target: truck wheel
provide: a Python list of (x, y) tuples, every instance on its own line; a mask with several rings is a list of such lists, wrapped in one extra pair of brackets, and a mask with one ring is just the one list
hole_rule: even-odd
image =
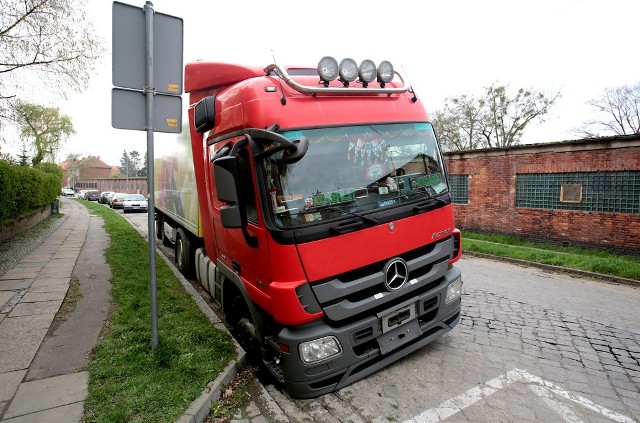
[(192, 259), (191, 254), (191, 243), (188, 236), (185, 231), (181, 228), (179, 228), (176, 233), (175, 250), (175, 259), (179, 270), (183, 275), (187, 276), (191, 275), (192, 268), (191, 263)]
[(158, 212), (157, 214), (156, 225), (156, 237), (159, 239), (163, 239), (163, 235), (164, 231), (163, 229), (164, 223), (162, 214)]
[(237, 293), (232, 300), (228, 311), (229, 315), (228, 321), (231, 326), (231, 333), (248, 355), (256, 359), (260, 357), (260, 344), (257, 339), (258, 337), (256, 328), (250, 311), (245, 301), (241, 295)]

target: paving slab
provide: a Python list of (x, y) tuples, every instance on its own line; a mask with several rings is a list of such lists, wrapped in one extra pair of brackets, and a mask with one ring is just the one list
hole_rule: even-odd
[(0, 402), (10, 401), (13, 397), (16, 392), (18, 387), (26, 374), (26, 370), (19, 370), (15, 371), (0, 373)]
[(23, 296), (21, 302), (24, 303), (43, 302), (48, 301), (63, 300), (65, 296), (66, 292), (57, 291), (41, 292), (34, 292), (30, 290)]
[(4, 291), (0, 290), (0, 309), (6, 305), (16, 294), (16, 292), (12, 290), (13, 291)]
[[(82, 414), (83, 402), (88, 392), (88, 372), (82, 372), (65, 375), (56, 376), (49, 378), (22, 383), (19, 387), (15, 396), (4, 415), (4, 419), (10, 419), (16, 417), (29, 415), (35, 413), (46, 411), (53, 411), (58, 408), (80, 403), (80, 413), (77, 420), (70, 419), (66, 413), (69, 409), (61, 410), (65, 412), (66, 419), (56, 421), (78, 421)], [(24, 420), (27, 421), (42, 421), (42, 413), (37, 420)], [(35, 398), (39, 399), (36, 401), (32, 400)], [(53, 421), (48, 419), (45, 421)]]
[(62, 423), (81, 422), (83, 411), (83, 403), (81, 402), (76, 403), (43, 411), (8, 419), (2, 421), (9, 423), (40, 423), (44, 422), (51, 423)]
[(72, 274), (73, 270), (73, 266), (69, 266), (64, 268), (53, 268), (43, 269), (38, 276), (38, 278), (70, 278)]
[(42, 314), (50, 314), (55, 315), (59, 309), (62, 303), (62, 300), (56, 300), (54, 301), (47, 301), (27, 303), (21, 303), (17, 304), (9, 314), (9, 317), (15, 317), (35, 315)]
[(0, 280), (0, 291), (20, 290), (21, 289), (27, 288), (35, 281), (31, 277), (30, 279), (26, 279), (4, 280)]
[(29, 267), (25, 267), (23, 268), (15, 268), (8, 270), (5, 274), (0, 277), (0, 281), (6, 280), (23, 279), (35, 279), (41, 271), (42, 267), (35, 268)]
[(7, 318), (0, 326), (0, 336), (12, 336), (16, 337), (33, 330), (50, 328), (49, 327), (55, 315), (47, 314), (43, 314), (43, 315), (12, 317)]
[(59, 278), (56, 277), (52, 278), (37, 278), (31, 285), (31, 290), (35, 287), (54, 286), (64, 286), (68, 287), (70, 278)]

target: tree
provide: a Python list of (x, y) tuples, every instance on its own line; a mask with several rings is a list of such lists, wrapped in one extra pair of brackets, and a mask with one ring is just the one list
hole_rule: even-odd
[(55, 162), (55, 156), (68, 137), (75, 133), (70, 117), (65, 115), (61, 115), (58, 107), (47, 107), (24, 102), (18, 102), (15, 109), (17, 122), (22, 140), (32, 144), (33, 157), (32, 162), (34, 166), (41, 162), (47, 157), (51, 162)]
[(590, 100), (587, 104), (593, 107), (600, 117), (600, 120), (592, 120), (585, 123), (583, 127), (577, 131), (585, 136), (597, 136), (598, 129), (603, 129), (607, 132), (612, 132), (617, 135), (623, 135), (640, 134), (640, 82), (633, 86), (625, 85), (614, 88), (605, 88), (604, 92), (600, 97)]
[(137, 176), (140, 177), (147, 177), (148, 173), (148, 169), (147, 166), (148, 158), (147, 153), (145, 150), (143, 162), (140, 169), (138, 171)]
[(29, 157), (27, 153), (27, 149), (26, 144), (23, 144), (22, 147), (21, 154), (17, 157), (18, 159), (18, 164), (25, 167), (29, 166)]
[(0, 99), (9, 99), (28, 86), (31, 80), (24, 78), (24, 71), (34, 72), (46, 82), (48, 88), (52, 87), (64, 94), (69, 90), (83, 90), (89, 81), (95, 60), (102, 54), (103, 48), (95, 33), (93, 25), (87, 18), (84, 11), (85, 2), (78, 0), (0, 0)]
[(433, 115), (433, 122), (444, 149), (449, 151), (473, 149), (488, 147), (508, 147), (519, 144), (523, 133), (529, 123), (535, 120), (544, 121), (543, 117), (559, 97), (559, 92), (549, 97), (542, 93), (529, 89), (520, 88), (512, 98), (507, 92), (507, 86), (494, 84), (486, 88), (483, 97), (479, 98), (463, 95), (446, 99), (442, 110), (437, 110)]
[(64, 161), (68, 164), (67, 165), (68, 185), (71, 187), (75, 187), (75, 182), (81, 180), (86, 179), (85, 171), (89, 166), (89, 158), (82, 157), (81, 155), (74, 153), (69, 153)]

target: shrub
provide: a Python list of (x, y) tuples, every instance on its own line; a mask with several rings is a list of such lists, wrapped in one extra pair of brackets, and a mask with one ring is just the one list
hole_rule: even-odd
[(58, 165), (50, 163), (41, 163), (35, 168), (14, 165), (4, 160), (0, 160), (0, 222), (13, 218), (16, 218), (26, 213), (52, 203), (59, 194), (62, 183), (62, 170)]

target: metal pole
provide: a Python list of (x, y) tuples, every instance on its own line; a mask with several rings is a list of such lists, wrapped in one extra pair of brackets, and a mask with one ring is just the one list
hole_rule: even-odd
[(147, 178), (149, 198), (148, 199), (148, 234), (149, 256), (150, 278), (150, 292), (152, 339), (152, 348), (155, 352), (158, 342), (157, 313), (157, 303), (155, 239), (155, 232), (154, 228), (155, 220), (154, 183), (154, 139), (153, 116), (153, 99), (155, 92), (153, 77), (153, 17), (154, 11), (152, 1), (147, 1), (145, 7), (146, 70), (145, 86), (144, 89), (146, 97), (146, 118), (147, 148), (147, 165), (148, 173)]

